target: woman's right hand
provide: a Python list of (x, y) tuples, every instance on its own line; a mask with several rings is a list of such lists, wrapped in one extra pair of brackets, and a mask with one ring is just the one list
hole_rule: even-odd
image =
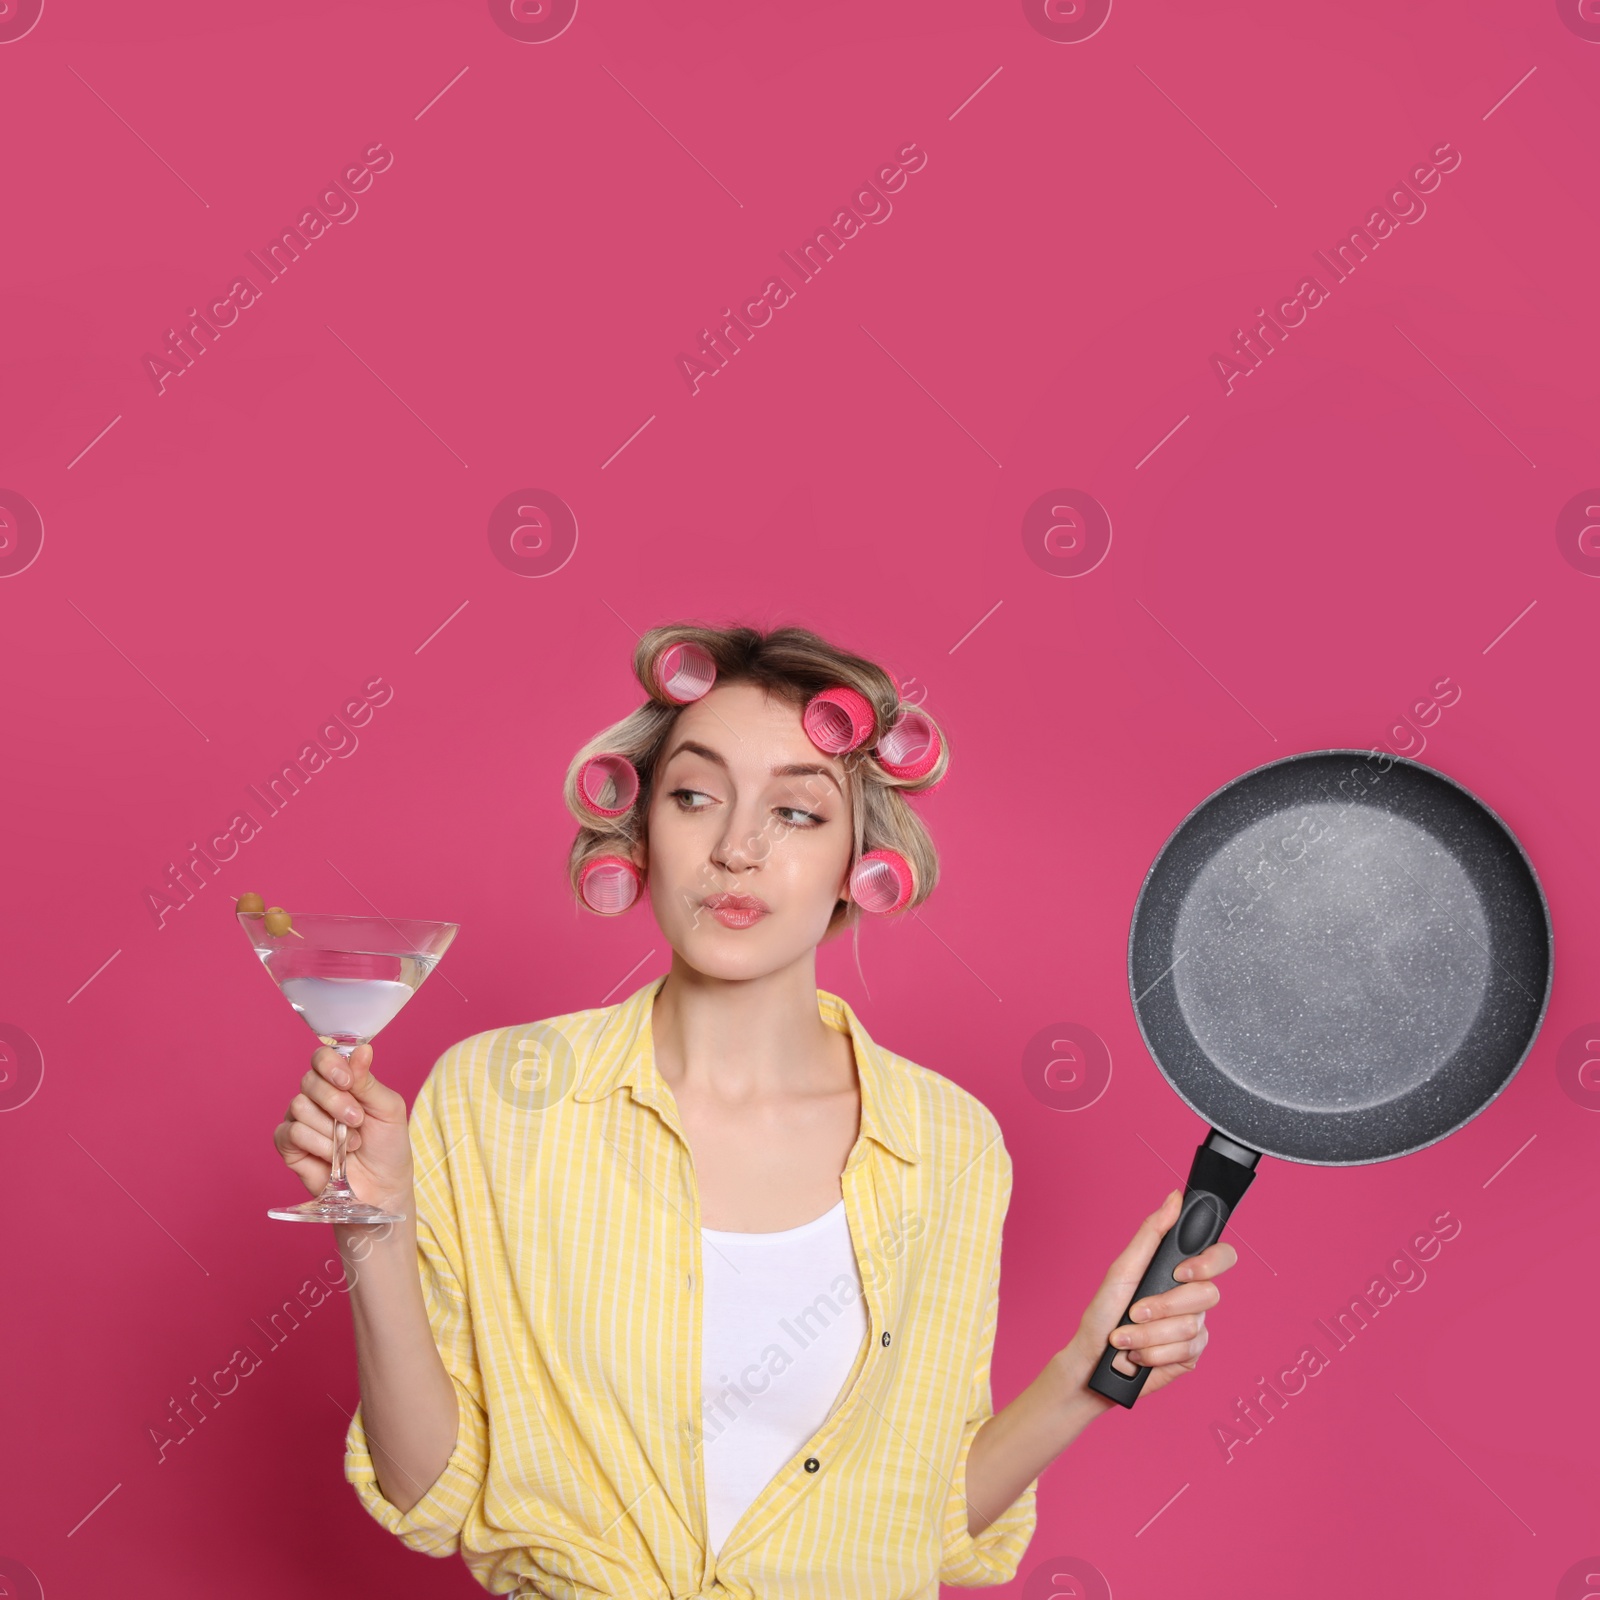
[(330, 1045), (317, 1048), (300, 1089), (274, 1133), (274, 1143), (281, 1156), (313, 1195), (320, 1194), (330, 1177), (335, 1117), (347, 1125), (345, 1175), (358, 1200), (408, 1213), (413, 1178), (406, 1103), (401, 1093), (380, 1083), (371, 1073), (372, 1047), (361, 1043), (347, 1059)]

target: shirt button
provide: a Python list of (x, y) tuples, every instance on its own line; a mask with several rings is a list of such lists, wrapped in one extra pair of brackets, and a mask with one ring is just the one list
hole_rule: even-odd
[(686, 1275), (686, 1286), (688, 1290), (692, 1291), (694, 1287), (694, 1278), (692, 1273)]
[(804, 1470), (809, 1473), (814, 1473), (818, 1471), (820, 1467), (820, 1461), (815, 1457), (808, 1457), (804, 1463)]
[(882, 1333), (881, 1341), (882, 1347), (888, 1347), (891, 1342), (891, 1335), (887, 1330)]

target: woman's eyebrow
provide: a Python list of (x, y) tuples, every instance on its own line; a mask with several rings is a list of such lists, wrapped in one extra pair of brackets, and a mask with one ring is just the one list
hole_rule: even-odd
[(727, 763), (724, 757), (713, 749), (691, 740), (684, 740), (674, 747), (662, 761), (662, 766), (681, 753), (690, 753), (698, 755), (726, 769)]
[[(727, 770), (728, 763), (725, 758), (716, 750), (692, 740), (683, 740), (662, 761), (663, 767), (680, 752), (698, 755)], [(772, 775), (780, 777), (809, 775), (813, 774), (825, 777), (838, 788), (838, 783), (834, 774), (828, 767), (816, 764), (790, 763), (771, 768)]]
[(783, 777), (791, 776), (818, 775), (827, 779), (841, 797), (843, 792), (834, 774), (826, 767), (813, 764), (787, 764), (771, 769), (774, 776)]

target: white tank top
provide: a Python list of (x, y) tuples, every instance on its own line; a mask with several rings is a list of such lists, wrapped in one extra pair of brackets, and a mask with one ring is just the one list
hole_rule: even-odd
[(702, 1339), (703, 1453), (709, 1542), (713, 1552), (773, 1475), (825, 1421), (839, 1395), (865, 1335), (868, 1321), (842, 1197), (829, 1211), (798, 1228), (755, 1234), (702, 1229), (703, 1306)]

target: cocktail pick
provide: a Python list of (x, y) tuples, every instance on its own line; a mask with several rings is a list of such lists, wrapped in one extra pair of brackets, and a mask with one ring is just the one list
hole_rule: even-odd
[(578, 796), (584, 807), (599, 817), (612, 818), (624, 815), (638, 798), (640, 783), (637, 771), (629, 759), (618, 753), (602, 753), (587, 760), (580, 769), (577, 781)]
[(237, 913), (262, 918), (265, 932), (276, 937), (291, 933), (298, 938), (305, 938), (293, 925), (290, 914), (281, 907), (266, 907), (261, 895), (248, 891), (237, 900), (235, 909)]
[(877, 914), (887, 914), (901, 909), (911, 898), (914, 892), (914, 879), (909, 863), (896, 850), (876, 849), (863, 854), (852, 873), (849, 884), (851, 897), (865, 911)]
[(683, 642), (671, 646), (657, 657), (653, 669), (657, 687), (666, 698), (676, 704), (688, 704), (704, 696), (716, 682), (716, 667), (710, 655), (703, 646), (693, 642)]
[(838, 685), (817, 692), (807, 703), (802, 717), (804, 731), (817, 748), (827, 754), (839, 754), (855, 749), (871, 734), (875, 720), (872, 706), (863, 695), (848, 686)]
[(585, 904), (592, 910), (603, 915), (615, 915), (627, 910), (637, 898), (643, 883), (642, 874), (632, 861), (614, 855), (606, 855), (592, 859), (581, 871), (579, 881), (579, 892)]
[(876, 744), (875, 753), (880, 765), (892, 776), (905, 780), (919, 779), (932, 770), (942, 755), (942, 742), (935, 724), (920, 712), (907, 708), (901, 712), (886, 734)]

